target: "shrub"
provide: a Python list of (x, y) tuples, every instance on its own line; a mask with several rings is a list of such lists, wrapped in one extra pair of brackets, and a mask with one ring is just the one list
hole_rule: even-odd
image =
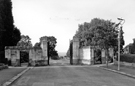
[(2, 64), (4, 63), (0, 63), (0, 70), (5, 69), (9, 68), (7, 67), (9, 66)]

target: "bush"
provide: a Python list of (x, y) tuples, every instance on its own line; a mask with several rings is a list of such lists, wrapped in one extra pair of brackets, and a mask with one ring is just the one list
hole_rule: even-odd
[(122, 54), (120, 57), (120, 61), (124, 62), (135, 63), (135, 54)]
[(39, 60), (35, 62), (35, 66), (46, 66), (47, 65), (45, 61), (46, 60)]
[(59, 56), (52, 56), (51, 59), (55, 60), (59, 60), (60, 59)]
[(7, 67), (9, 66), (2, 64), (4, 63), (0, 63), (0, 70), (5, 69), (9, 68)]

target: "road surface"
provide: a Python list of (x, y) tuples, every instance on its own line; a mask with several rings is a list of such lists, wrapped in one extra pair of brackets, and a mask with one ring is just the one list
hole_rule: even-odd
[(40, 67), (36, 67), (30, 70), (21, 77), (17, 81), (12, 84), (12, 86), (135, 86), (135, 79), (122, 75), (105, 70), (102, 69), (98, 67), (80, 66), (67, 66), (63, 65), (65, 66), (52, 66)]

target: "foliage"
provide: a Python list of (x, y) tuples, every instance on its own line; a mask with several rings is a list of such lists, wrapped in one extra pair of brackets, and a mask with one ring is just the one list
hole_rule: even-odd
[(49, 47), (48, 45), (49, 52), (49, 56), (53, 59), (57, 59), (56, 58), (58, 55), (58, 53), (55, 49), (57, 41), (56, 42), (57, 39), (53, 36), (49, 36), (48, 39), (48, 43)]
[(14, 27), (12, 35), (12, 44), (11, 42), (12, 46), (16, 46), (18, 42), (19, 42), (21, 38), (21, 34), (20, 30), (16, 27)]
[(34, 48), (42, 48), (40, 47), (41, 43), (39, 42), (38, 42), (36, 44), (35, 42)]
[(70, 41), (70, 44), (68, 50), (66, 54), (67, 57), (72, 57), (72, 41)]
[(48, 49), (49, 53), (48, 51), (49, 57), (51, 57), (52, 59), (56, 59), (57, 56), (58, 58), (58, 53), (55, 49), (57, 41), (57, 39), (53, 36), (44, 36), (39, 39), (46, 38), (47, 38), (48, 44)]
[[(0, 49), (0, 62), (5, 62), (4, 59), (5, 61), (4, 50), (5, 46), (15, 46), (20, 39), (20, 30), (16, 27), (13, 25), (14, 19), (13, 21), (12, 10), (12, 4), (11, 0), (0, 0), (0, 46), (1, 44)], [(1, 53), (2, 52), (4, 53)]]
[(66, 54), (67, 57), (70, 57), (70, 45), (69, 47)]
[[(97, 46), (101, 48), (108, 49), (110, 47), (112, 47), (116, 49), (117, 51), (118, 40), (117, 42), (118, 38), (117, 40), (118, 36), (118, 30), (114, 27), (118, 24), (114, 24), (116, 23), (109, 21), (111, 20), (107, 20), (96, 18), (95, 18), (90, 21), (92, 22), (86, 23), (86, 22), (83, 24), (79, 25), (78, 31), (76, 32), (75, 37), (78, 37), (80, 40), (80, 44), (81, 48), (83, 46)], [(121, 46), (122, 48), (124, 44), (123, 33), (122, 28), (121, 30)]]
[(24, 36), (26, 35), (22, 35), (21, 38), (22, 39), (18, 42), (17, 46), (24, 47), (24, 48), (27, 47), (32, 47), (31, 39), (28, 35)]

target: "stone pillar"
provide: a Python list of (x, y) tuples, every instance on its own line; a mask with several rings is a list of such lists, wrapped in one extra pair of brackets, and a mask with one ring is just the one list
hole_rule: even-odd
[(102, 64), (105, 64), (106, 62), (106, 52), (103, 48), (101, 52)]
[(33, 48), (29, 50), (29, 65), (31, 66), (35, 66), (35, 60), (36, 60), (35, 56), (35, 52)]
[(79, 39), (77, 38), (73, 38), (73, 56), (72, 60), (73, 64), (79, 64), (79, 59), (80, 61), (79, 54)]
[(91, 58), (90, 63), (92, 66), (94, 63), (94, 49), (91, 45), (90, 50), (91, 53), (90, 54)]
[(11, 50), (9, 49), (5, 49), (5, 58), (8, 58), (6, 59), (11, 60)]
[(42, 56), (45, 61), (45, 64), (48, 64), (48, 42), (47, 37), (41, 37), (40, 39), (42, 51)]
[(111, 57), (110, 60), (114, 61), (114, 49), (113, 48), (109, 48), (109, 56)]
[(16, 59), (17, 65), (18, 66), (22, 65), (20, 63), (20, 52), (17, 48), (16, 53), (17, 51), (16, 55)]
[(10, 49), (6, 49), (5, 47), (5, 57), (7, 60), (7, 64), (10, 65), (11, 65), (11, 50)]

